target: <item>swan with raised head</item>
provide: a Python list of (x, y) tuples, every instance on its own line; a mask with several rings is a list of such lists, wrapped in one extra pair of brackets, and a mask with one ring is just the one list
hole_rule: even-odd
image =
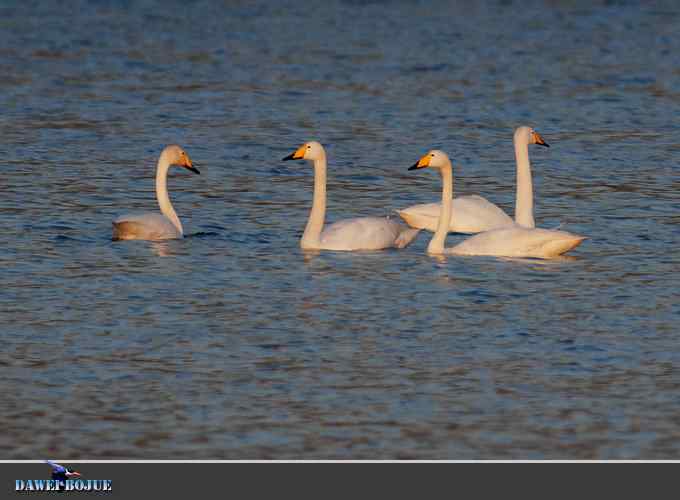
[(427, 167), (439, 169), (441, 174), (443, 184), (442, 197), (442, 207), (437, 228), (427, 248), (427, 252), (431, 254), (480, 255), (506, 257), (526, 257), (547, 259), (560, 255), (576, 247), (583, 241), (585, 237), (563, 231), (524, 227), (518, 224), (512, 226), (490, 230), (470, 237), (454, 247), (446, 248), (445, 243), (446, 236), (449, 231), (449, 224), (452, 214), (453, 178), (451, 161), (444, 151), (431, 150), (412, 166), (408, 170), (422, 169)]
[[(453, 198), (453, 213), (449, 228), (450, 232), (473, 234), (497, 228), (512, 226), (513, 220), (502, 209), (478, 195), (469, 195)], [(515, 217), (514, 222), (525, 227), (535, 227), (533, 215), (533, 190), (528, 151), (528, 144), (536, 144), (549, 147), (539, 133), (526, 126), (516, 128), (513, 139), (517, 171), (517, 183)], [(432, 231), (436, 230), (441, 210), (441, 203), (420, 204), (398, 211), (399, 215), (404, 219), (409, 226)]]
[(517, 170), (517, 177), (515, 215), (515, 223), (526, 228), (534, 228), (535, 224), (533, 212), (533, 187), (530, 163), (528, 149), (528, 144), (536, 144), (546, 147), (550, 147), (540, 134), (530, 127), (526, 126), (520, 126), (515, 131), (513, 139)]
[(327, 171), (326, 154), (322, 145), (315, 141), (304, 144), (291, 154), (283, 158), (283, 161), (296, 160), (307, 160), (313, 162), (314, 174), (314, 191), (312, 209), (300, 243), (302, 249), (350, 251), (359, 250), (378, 250), (392, 247), (397, 248), (404, 248), (414, 240), (420, 229), (410, 229), (397, 221), (384, 217), (366, 217), (347, 219), (333, 223), (324, 228), (326, 205), (326, 183)]
[(148, 213), (123, 215), (113, 221), (113, 240), (154, 240), (177, 239), (183, 237), (183, 227), (169, 199), (167, 188), (167, 175), (169, 168), (173, 165), (181, 166), (199, 175), (199, 170), (195, 168), (187, 153), (179, 145), (168, 145), (162, 152), (158, 160), (156, 174), (156, 195), (161, 213)]

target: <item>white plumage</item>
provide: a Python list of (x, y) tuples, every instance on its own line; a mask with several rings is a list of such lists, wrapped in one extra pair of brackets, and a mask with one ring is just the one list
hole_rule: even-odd
[(454, 247), (446, 248), (445, 243), (446, 236), (449, 231), (449, 222), (452, 216), (453, 179), (451, 161), (443, 151), (433, 150), (424, 155), (410, 170), (430, 167), (439, 169), (442, 177), (443, 186), (442, 191), (442, 208), (438, 226), (427, 248), (429, 254), (480, 255), (514, 257), (549, 258), (558, 256), (579, 245), (585, 237), (563, 231), (524, 227), (518, 224), (508, 227), (491, 230), (472, 236)]
[[(513, 220), (501, 209), (481, 196), (475, 195), (469, 195), (453, 198), (453, 211), (449, 226), (449, 231), (457, 233), (473, 234), (514, 224)], [(397, 212), (410, 227), (428, 230), (432, 232), (436, 231), (441, 211), (441, 202), (414, 205)]]
[[(453, 199), (453, 210), (449, 228), (450, 232), (472, 234), (517, 224), (530, 228), (535, 226), (533, 215), (533, 188), (528, 151), (528, 144), (536, 144), (549, 147), (540, 135), (531, 128), (526, 126), (516, 128), (513, 139), (516, 163), (517, 181), (515, 221), (496, 205), (477, 195), (460, 196)], [(441, 202), (436, 202), (411, 206), (398, 212), (410, 227), (425, 229), (433, 232), (436, 230), (441, 210)]]
[(327, 167), (325, 150), (320, 143), (313, 141), (304, 144), (293, 153), (282, 160), (292, 160), (305, 159), (313, 162), (315, 175), (314, 194), (312, 207), (306, 228), (301, 239), (300, 245), (304, 249), (319, 249), (345, 251), (368, 250), (378, 250), (388, 248), (404, 248), (414, 240), (420, 229), (411, 229), (396, 221), (386, 217), (365, 217), (348, 219), (336, 222), (324, 228), (326, 205), (326, 183)]
[(112, 239), (117, 240), (129, 240), (133, 239), (150, 240), (179, 239), (183, 237), (183, 227), (170, 201), (167, 190), (167, 173), (171, 165), (181, 166), (195, 173), (200, 173), (193, 165), (192, 161), (183, 149), (176, 145), (171, 145), (164, 148), (157, 163), (156, 180), (156, 194), (161, 213), (146, 213), (122, 215), (113, 221), (113, 232)]

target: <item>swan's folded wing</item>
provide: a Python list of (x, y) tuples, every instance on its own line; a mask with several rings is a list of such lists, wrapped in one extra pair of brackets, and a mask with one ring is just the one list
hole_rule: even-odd
[(161, 214), (151, 213), (140, 213), (136, 214), (126, 214), (119, 217), (113, 221), (113, 240), (135, 239), (156, 240), (181, 238), (181, 234), (169, 220)]
[(482, 197), (477, 195), (454, 197), (453, 201), (451, 223), (451, 227), (455, 227), (454, 231), (459, 232), (472, 233), (476, 233), (504, 227), (512, 226), (514, 223), (511, 217), (506, 214), (501, 208)]
[(558, 256), (576, 247), (583, 241), (585, 237), (562, 231), (558, 231), (536, 228), (526, 228), (519, 226), (514, 226), (510, 228), (503, 228), (485, 232), (476, 235), (451, 248), (449, 253), (461, 255), (487, 255), (492, 256), (515, 257), (549, 258)]
[(460, 255), (490, 255), (498, 257), (532, 257), (540, 259), (548, 259), (565, 253), (581, 244), (586, 237), (564, 231), (553, 231), (548, 229), (528, 228), (517, 226), (503, 228), (478, 234), (466, 240), (450, 249), (450, 253)]
[[(362, 217), (342, 220), (327, 226), (320, 237), (323, 248), (333, 250), (377, 250), (396, 246), (398, 238), (406, 228), (398, 222), (387, 218), (373, 217)], [(413, 240), (407, 242), (403, 241), (404, 246)]]
[[(514, 221), (501, 209), (481, 196), (475, 195), (453, 197), (452, 213), (449, 228), (451, 232), (471, 234), (512, 225)], [(412, 206), (398, 212), (408, 225), (415, 228), (424, 229), (434, 232), (437, 227), (441, 210), (441, 203), (426, 203)]]

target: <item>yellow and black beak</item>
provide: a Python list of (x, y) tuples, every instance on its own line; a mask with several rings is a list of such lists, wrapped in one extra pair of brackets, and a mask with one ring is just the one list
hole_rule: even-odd
[(548, 143), (544, 140), (540, 134), (534, 131), (533, 134), (534, 143), (540, 145), (547, 147), (550, 147)]
[(194, 173), (200, 175), (200, 171), (196, 168), (193, 165), (192, 161), (189, 157), (188, 155), (184, 155), (184, 160), (181, 166)]
[(185, 168), (194, 173), (200, 175), (200, 171), (195, 167), (194, 168), (193, 164), (189, 164), (191, 165), (185, 165)]
[(431, 155), (430, 157), (429, 153), (419, 159), (415, 164), (408, 168), (409, 171), (412, 170), (420, 169), (428, 167), (430, 165), (430, 161)]
[(296, 160), (303, 159), (304, 157), (305, 151), (305, 147), (304, 145), (299, 147), (296, 151), (289, 155), (283, 158), (282, 157), (282, 161)]

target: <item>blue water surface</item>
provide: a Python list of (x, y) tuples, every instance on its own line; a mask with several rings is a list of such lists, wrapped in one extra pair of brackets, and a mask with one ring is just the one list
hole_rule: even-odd
[[(78, 1), (4, 3), (0, 10), (0, 212), (3, 230), (0, 245), (0, 454), (3, 458), (124, 459), (676, 459), (680, 450), (680, 210), (680, 7), (674, 2), (501, 1), (160, 2)], [(534, 125), (552, 148), (531, 148), (537, 225), (564, 229), (590, 237), (567, 258), (553, 261), (429, 257), (425, 252), (430, 235), (424, 232), (408, 249), (358, 253), (303, 253), (298, 245), (311, 205), (313, 174), (308, 163), (279, 161), (306, 140), (320, 140), (329, 156), (328, 222), (358, 215), (388, 215), (408, 205), (439, 200), (442, 186), (436, 172), (406, 170), (431, 147), (444, 149), (453, 158), (456, 194), (480, 193), (513, 215), (516, 178), (511, 136), (516, 125)], [(153, 178), (157, 154), (169, 143), (181, 143), (201, 171), (200, 178), (178, 168), (170, 174), (169, 191), (189, 237), (167, 242), (111, 242), (111, 221), (122, 212), (156, 209)], [(449, 235), (449, 246), (465, 237)]]

